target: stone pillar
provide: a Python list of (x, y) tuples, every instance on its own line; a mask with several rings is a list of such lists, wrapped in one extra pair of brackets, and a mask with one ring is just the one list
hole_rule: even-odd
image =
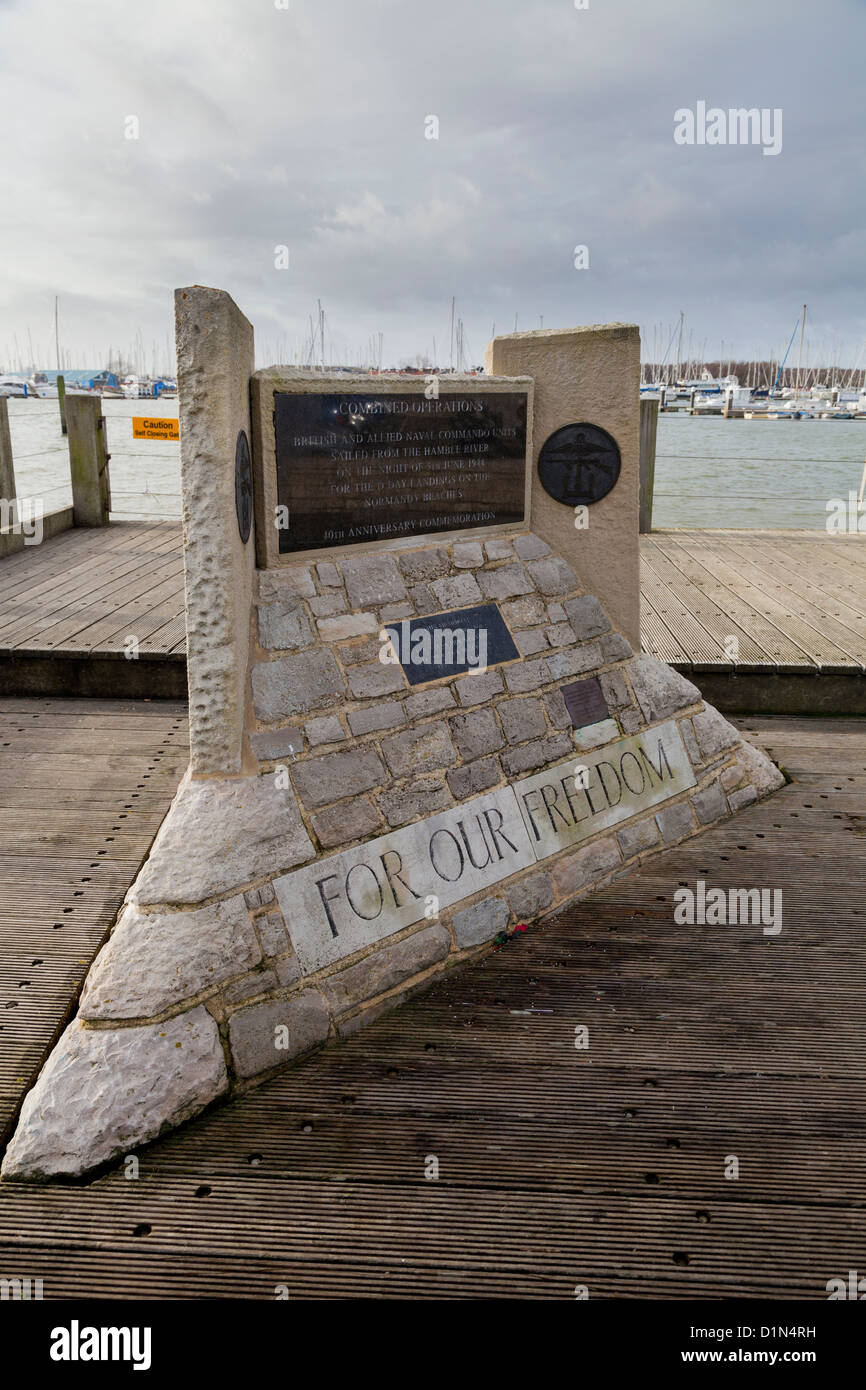
[(109, 521), (110, 501), (108, 462), (105, 434), (105, 423), (101, 413), (101, 401), (99, 397), (78, 395), (71, 395), (67, 402), (68, 442), (72, 488), (74, 525), (91, 527), (107, 525)]
[[(539, 330), (496, 337), (487, 349), (486, 370), (499, 375), (528, 375), (535, 379), (531, 456), (532, 470), (530, 526), (573, 566), (589, 590), (598, 597), (614, 624), (639, 648), (639, 427), (640, 341), (637, 326), (614, 324), (605, 326), (556, 330)], [(550, 497), (539, 482), (537, 464), (541, 448), (552, 433), (568, 424), (596, 424), (613, 436), (620, 449), (622, 464), (619, 480), (608, 495), (589, 507), (589, 527), (576, 530), (573, 508)]]
[(0, 500), (12, 502), (16, 496), (11, 438), (8, 417), (8, 401), (6, 397), (0, 397)]
[[(248, 460), (250, 435), (249, 383), (254, 367), (254, 329), (226, 292), (195, 286), (175, 291), (187, 627), (191, 770), (193, 777), (237, 776), (243, 774), (243, 736), (250, 634), (249, 630), (254, 570), (254, 545), (251, 530), (243, 540), (238, 515), (243, 513), (246, 479), (252, 487), (251, 473), (243, 467), (243, 433)], [(236, 498), (236, 461), (241, 459), (241, 503)]]

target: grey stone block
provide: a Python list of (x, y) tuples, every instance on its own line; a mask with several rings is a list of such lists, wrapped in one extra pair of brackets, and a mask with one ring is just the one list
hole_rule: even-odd
[(343, 592), (334, 590), (308, 600), (308, 605), (312, 613), (317, 617), (323, 617), (346, 613), (348, 606)]
[(537, 738), (546, 732), (547, 725), (543, 709), (539, 701), (533, 698), (509, 699), (499, 703), (497, 709), (507, 740), (511, 743), (520, 743), (532, 738)]
[(579, 647), (549, 653), (547, 661), (552, 679), (558, 680), (596, 670), (602, 663), (600, 645), (596, 642), (590, 642)]
[(452, 559), (454, 567), (458, 569), (478, 568), (485, 562), (481, 546), (478, 542), (466, 542), (464, 543), (455, 543), (452, 548)]
[(316, 590), (310, 570), (306, 568), (292, 567), (287, 569), (259, 571), (259, 597), (263, 602), (284, 598), (291, 593), (303, 598), (315, 598)]
[[(238, 1009), (229, 1020), (229, 1039), (234, 1069), (240, 1077), (250, 1077), (271, 1069), (323, 1043), (328, 1035), (330, 1019), (326, 1003), (319, 991), (307, 989), (287, 999), (268, 1001)], [(277, 1046), (287, 1040), (287, 1046)]]
[(483, 570), (478, 572), (478, 581), (485, 597), (499, 601), (533, 592), (533, 585), (522, 562), (514, 562), (489, 571)]
[(548, 627), (544, 630), (547, 641), (551, 647), (562, 647), (573, 643), (575, 640), (574, 632), (570, 624), (566, 622), (562, 622)]
[(495, 671), (489, 670), (483, 673), (472, 674), (458, 681), (454, 687), (459, 701), (462, 706), (471, 706), (485, 702), (502, 693), (503, 689), (500, 675)]
[(314, 642), (315, 636), (301, 600), (292, 594), (278, 600), (258, 605), (259, 642), (263, 648), (271, 650), (290, 650), (306, 648)]
[(452, 798), (447, 786), (438, 777), (422, 776), (408, 786), (384, 791), (379, 798), (382, 811), (391, 827), (402, 826), (421, 817), (425, 817), (445, 809), (452, 804)]
[(161, 827), (149, 857), (130, 891), (130, 900), (142, 905), (194, 903), (235, 890), (258, 878), (283, 872), (313, 857), (313, 848), (300, 816), (293, 792), (277, 787), (271, 776), (220, 780), (192, 781), (187, 773)]
[(511, 542), (508, 538), (501, 537), (499, 538), (493, 538), (485, 542), (485, 549), (488, 560), (492, 562), (500, 560), (513, 559), (514, 553)]
[(345, 740), (346, 734), (337, 716), (324, 716), (309, 721), (305, 726), (306, 737), (311, 747)]
[(446, 724), (438, 721), (382, 739), (381, 749), (394, 777), (403, 777), (436, 770), (449, 766), (457, 761), (457, 755)]
[(520, 922), (530, 922), (551, 905), (553, 898), (553, 885), (548, 873), (540, 872), (516, 882), (507, 889), (507, 896), (516, 920)]
[(409, 596), (418, 615), (424, 615), (438, 611), (440, 606), (438, 601), (429, 586), (420, 583), (410, 589)]
[(383, 645), (378, 636), (374, 638), (354, 641), (348, 644), (339, 646), (336, 650), (341, 662), (346, 667), (377, 660)]
[(352, 693), (357, 699), (376, 698), (399, 691), (404, 691), (408, 686), (401, 666), (396, 663), (384, 663), (377, 660), (368, 664), (351, 667), (348, 672), (349, 685)]
[(529, 628), (545, 622), (547, 617), (547, 610), (543, 599), (538, 594), (533, 594), (502, 605), (501, 612), (503, 617), (513, 631), (517, 629)]
[(382, 819), (379, 813), (366, 797), (353, 797), (353, 799), (328, 808), (313, 815), (312, 820), (313, 829), (324, 849), (340, 846), (378, 831), (382, 828)]
[(501, 898), (488, 898), (477, 903), (473, 906), (455, 914), (452, 922), (458, 949), (467, 949), (491, 940), (501, 931), (505, 929), (510, 917), (509, 905)]
[(293, 765), (291, 769), (292, 777), (300, 796), (307, 806), (317, 808), (350, 796), (355, 796), (386, 781), (386, 773), (379, 756), (373, 747), (346, 750), (319, 756)]
[(549, 735), (546, 739), (538, 740), (507, 751), (501, 755), (502, 766), (507, 776), (512, 777), (553, 762), (573, 751), (573, 744), (569, 735), (565, 733)]
[(711, 705), (706, 705), (704, 709), (692, 716), (692, 725), (703, 757), (707, 760), (714, 758), (741, 741), (739, 731)]
[(133, 1028), (89, 1029), (77, 1018), (64, 1032), (23, 1103), (18, 1127), (5, 1155), (1, 1174), (5, 1179), (40, 1180), (60, 1176), (75, 1176), (148, 1143), (164, 1130), (190, 1118), (227, 1089), (228, 1081), (217, 1025), (202, 1005), (165, 1022)]
[(696, 815), (700, 824), (710, 824), (728, 815), (727, 801), (721, 785), (717, 782), (713, 782), (709, 786), (691, 795), (691, 801)]
[(437, 923), (393, 944), (385, 946), (358, 963), (331, 975), (321, 987), (334, 1014), (343, 1013), (365, 1000), (390, 991), (444, 959), (451, 949), (451, 938), (445, 927)]
[(558, 896), (568, 897), (579, 893), (600, 880), (620, 866), (621, 856), (616, 839), (609, 837), (586, 845), (556, 863), (552, 871), (554, 882)]
[(319, 562), (316, 567), (317, 576), (320, 583), (326, 587), (341, 587), (342, 580), (336, 566), (330, 562)]
[(533, 534), (514, 537), (513, 547), (520, 559), (525, 561), (538, 559), (550, 554), (550, 547), (539, 537)]
[(279, 956), (289, 950), (290, 944), (283, 917), (281, 911), (277, 910), (272, 913), (258, 917), (255, 924), (265, 957)]
[(301, 975), (300, 965), (295, 954), (291, 952), (273, 961), (273, 967), (281, 987), (287, 987), (299, 979)]
[(224, 992), (226, 1001), (230, 1004), (236, 1004), (263, 994), (269, 993), (278, 987), (278, 981), (276, 975), (270, 970), (253, 972), (243, 978), (227, 986)]
[(529, 561), (526, 567), (538, 589), (544, 594), (549, 596), (569, 593), (580, 587), (579, 580), (570, 566), (559, 556), (552, 555), (544, 558)]
[(402, 705), (395, 700), (383, 704), (370, 706), (348, 713), (348, 720), (353, 734), (358, 737), (381, 730), (394, 728), (406, 723)]
[(617, 709), (629, 706), (632, 702), (632, 697), (621, 671), (615, 670), (603, 673), (599, 677), (601, 688), (609, 709)]
[(683, 802), (659, 811), (655, 817), (663, 839), (667, 843), (673, 843), (692, 833), (695, 829), (694, 817), (688, 802)]
[(688, 754), (693, 766), (697, 767), (702, 764), (703, 759), (695, 737), (691, 719), (684, 718), (679, 720), (679, 729)]
[(764, 751), (753, 746), (743, 738), (737, 756), (749, 779), (755, 785), (759, 798), (785, 785), (785, 777)]
[(402, 602), (386, 605), (379, 610), (380, 623), (385, 624), (402, 620), (414, 616), (415, 610), (411, 601), (407, 600)]
[(544, 628), (537, 628), (513, 632), (513, 639), (522, 657), (527, 657), (535, 655), (542, 651), (547, 651), (549, 646)]
[(464, 800), (476, 795), (496, 785), (501, 779), (501, 772), (495, 756), (486, 758), (452, 769), (446, 774), (449, 786), (456, 800)]
[(578, 639), (584, 641), (610, 631), (610, 624), (599, 601), (594, 595), (585, 594), (578, 597), (570, 599), (563, 605)]
[(434, 714), (455, 706), (455, 701), (451, 690), (447, 685), (423, 691), (404, 700), (404, 709), (409, 720), (414, 720)]
[(261, 953), (242, 894), (223, 902), (194, 911), (143, 913), (131, 904), (123, 909), (117, 924), (89, 972), (81, 1000), (80, 1016), (88, 1020), (148, 1019), (248, 970), (260, 961)]
[(628, 669), (634, 692), (643, 713), (648, 722), (667, 718), (682, 709), (701, 701), (700, 692), (694, 685), (666, 664), (651, 656), (646, 655), (634, 659)]
[(634, 655), (631, 645), (620, 633), (612, 632), (604, 635), (601, 639), (601, 645), (604, 656), (606, 662), (610, 662), (629, 659)]
[(550, 680), (550, 672), (546, 661), (541, 659), (524, 661), (505, 667), (505, 677), (507, 686), (510, 692), (518, 694), (536, 689)]
[(750, 784), (738, 790), (732, 791), (728, 796), (728, 801), (731, 812), (734, 813), (757, 801), (758, 794), (755, 788)]
[(624, 734), (628, 735), (633, 734), (645, 726), (645, 722), (640, 711), (635, 708), (631, 707), (618, 712), (618, 719), (621, 727)]
[(255, 715), (264, 722), (271, 722), (331, 705), (340, 697), (345, 696), (345, 684), (339, 668), (332, 654), (323, 648), (313, 648), (304, 652), (279, 658), (273, 661), (256, 663), (252, 669), (252, 684)]
[(450, 720), (451, 733), (459, 751), (464, 760), (471, 760), (496, 751), (504, 745), (503, 736), (493, 711), (485, 708), (459, 715)]
[(572, 728), (572, 721), (560, 689), (547, 693), (544, 697), (544, 703), (548, 717), (554, 728), (559, 730)]
[(329, 643), (341, 642), (355, 637), (378, 633), (379, 624), (375, 614), (367, 612), (344, 614), (317, 619), (317, 627), (321, 639)]
[(482, 595), (474, 575), (470, 573), (463, 573), (453, 577), (440, 579), (433, 582), (431, 586), (441, 609), (457, 609), (479, 604), (482, 600)]
[(378, 608), (387, 603), (403, 600), (407, 597), (405, 584), (393, 556), (387, 553), (379, 553), (370, 555), (345, 557), (340, 563), (350, 605), (351, 609)]
[(654, 818), (650, 817), (625, 827), (616, 833), (624, 858), (627, 859), (657, 845), (660, 839), (660, 833)]
[(299, 727), (294, 726), (283, 729), (250, 734), (250, 743), (253, 754), (258, 760), (266, 762), (293, 757), (304, 751), (304, 736)]
[(566, 621), (567, 617), (563, 605), (559, 602), (552, 602), (547, 605), (547, 616), (551, 623), (557, 624)]
[(447, 552), (439, 547), (398, 556), (398, 562), (405, 579), (412, 584), (438, 578), (448, 574), (450, 566)]

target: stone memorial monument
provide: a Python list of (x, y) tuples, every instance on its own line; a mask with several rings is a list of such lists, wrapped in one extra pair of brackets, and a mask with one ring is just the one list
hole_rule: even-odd
[(782, 774), (682, 677), (638, 649), (638, 331), (624, 325), (510, 335), (492, 343), (485, 376), (332, 375), (279, 368), (254, 371), (252, 328), (226, 293), (194, 286), (176, 293), (191, 737), (190, 768), (105, 945), (88, 973), (78, 1009), (26, 1100), (2, 1169), (5, 1179), (77, 1175), (114, 1159), (331, 1040), (345, 1038), (440, 975), (477, 957), (514, 924), (531, 924), (778, 787)]

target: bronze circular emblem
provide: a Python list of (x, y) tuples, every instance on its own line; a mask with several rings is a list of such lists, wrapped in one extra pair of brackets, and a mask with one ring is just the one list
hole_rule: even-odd
[(235, 493), (237, 520), (240, 537), (244, 545), (248, 541), (251, 529), (253, 508), (253, 488), (251, 458), (248, 439), (245, 431), (241, 430), (237, 436), (235, 462)]
[(620, 450), (614, 438), (600, 427), (584, 422), (562, 427), (549, 436), (541, 450), (538, 463), (539, 478), (546, 492), (556, 500), (570, 506), (588, 505), (598, 501), (610, 492), (618, 480), (621, 468)]

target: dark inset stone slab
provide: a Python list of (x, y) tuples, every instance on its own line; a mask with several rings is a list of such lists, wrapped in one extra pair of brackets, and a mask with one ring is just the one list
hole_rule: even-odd
[(519, 652), (496, 604), (485, 604), (386, 625), (393, 649), (411, 686), (457, 675), (513, 660), (519, 656)]
[(279, 530), (280, 553), (519, 522), (525, 517), (527, 391), (456, 391), (431, 399), (411, 393), (367, 394), (348, 384), (343, 394), (276, 392), (274, 415), (278, 503), (288, 508), (289, 528)]
[(574, 682), (560, 689), (574, 728), (582, 728), (609, 719), (609, 709), (600, 682), (596, 677)]

